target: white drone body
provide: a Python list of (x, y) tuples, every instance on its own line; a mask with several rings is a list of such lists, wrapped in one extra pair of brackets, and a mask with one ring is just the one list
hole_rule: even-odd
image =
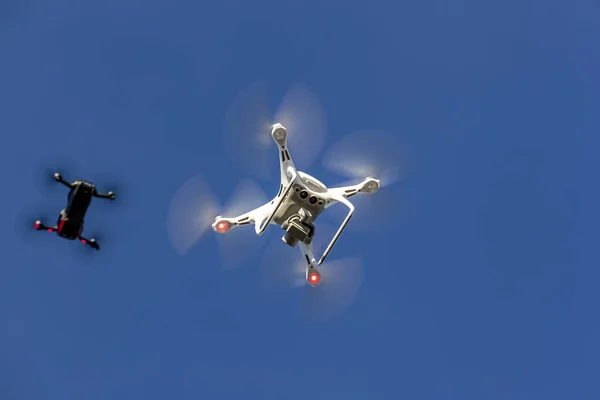
[[(309, 284), (314, 287), (318, 286), (321, 280), (318, 268), (325, 260), (353, 215), (355, 208), (348, 198), (359, 193), (373, 194), (378, 191), (381, 181), (367, 176), (361, 183), (355, 185), (332, 188), (328, 188), (318, 180), (307, 174), (296, 169), (287, 145), (287, 129), (278, 123), (272, 126), (271, 134), (279, 149), (281, 183), (277, 196), (267, 203), (255, 209), (235, 217), (216, 217), (212, 226), (215, 231), (223, 234), (238, 226), (254, 224), (257, 235), (262, 235), (271, 223), (280, 226), (285, 232), (282, 240), (291, 247), (299, 246), (306, 264), (306, 279)], [(313, 254), (312, 241), (315, 232), (314, 223), (317, 217), (326, 209), (335, 203), (341, 203), (349, 209), (348, 213), (318, 261)]]

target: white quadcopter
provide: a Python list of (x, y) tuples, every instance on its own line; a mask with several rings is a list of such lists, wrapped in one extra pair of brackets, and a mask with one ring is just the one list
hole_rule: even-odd
[[(373, 194), (380, 189), (380, 181), (371, 177), (367, 177), (359, 184), (348, 186), (329, 188), (313, 177), (296, 169), (287, 145), (287, 129), (277, 122), (271, 128), (271, 134), (279, 149), (281, 182), (278, 194), (270, 202), (236, 217), (227, 217), (217, 216), (212, 226), (217, 233), (225, 233), (238, 226), (247, 225), (254, 223), (256, 235), (262, 235), (270, 224), (279, 225), (285, 232), (282, 239), (289, 247), (294, 247), (298, 244), (306, 262), (306, 280), (312, 287), (317, 287), (321, 280), (321, 276), (317, 269), (325, 260), (353, 215), (355, 206), (347, 199), (359, 193)], [(318, 216), (326, 209), (335, 203), (341, 203), (349, 209), (348, 213), (318, 261), (313, 254), (312, 241), (315, 231), (314, 223)]]

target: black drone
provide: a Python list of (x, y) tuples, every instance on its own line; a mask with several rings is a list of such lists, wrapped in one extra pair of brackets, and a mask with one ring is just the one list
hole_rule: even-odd
[(111, 200), (115, 200), (115, 195), (112, 191), (105, 194), (98, 192), (94, 184), (82, 180), (78, 180), (71, 182), (66, 181), (59, 173), (54, 173), (54, 179), (58, 182), (68, 187), (70, 190), (68, 195), (67, 206), (61, 211), (55, 226), (48, 226), (39, 220), (34, 223), (35, 230), (45, 230), (49, 232), (55, 232), (61, 237), (70, 240), (78, 239), (83, 243), (88, 245), (97, 250), (101, 249), (95, 238), (89, 239), (81, 236), (83, 229), (85, 216), (92, 199), (92, 197), (102, 198)]

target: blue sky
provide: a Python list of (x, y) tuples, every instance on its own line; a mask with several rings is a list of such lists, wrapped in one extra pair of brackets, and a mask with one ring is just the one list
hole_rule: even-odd
[[(0, 5), (0, 113), (3, 138), (0, 159), (6, 180), (0, 204), (10, 220), (3, 232), (0, 289), (0, 397), (8, 400), (77, 399), (332, 399), (594, 399), (599, 397), (598, 257), (596, 248), (600, 193), (597, 188), (600, 69), (598, 16), (600, 5), (593, 1), (451, 1), (387, 2), (295, 1), (219, 2), (110, 0), (104, 2), (9, 0)], [(405, 180), (386, 190), (402, 199), (402, 218), (393, 232), (349, 232), (335, 249), (338, 257), (360, 255), (365, 259), (365, 281), (357, 300), (347, 312), (322, 324), (305, 324), (296, 316), (297, 289), (264, 297), (257, 278), (258, 255), (231, 272), (220, 269), (216, 241), (210, 234), (185, 256), (176, 255), (167, 236), (166, 215), (173, 193), (189, 178), (202, 173), (222, 200), (229, 196), (232, 182), (249, 177), (234, 163), (221, 135), (225, 113), (238, 92), (258, 79), (268, 83), (274, 104), (293, 82), (303, 82), (318, 95), (328, 117), (328, 145), (357, 129), (374, 128), (397, 134), (410, 151), (411, 167)], [(116, 179), (127, 185), (116, 203), (94, 201), (85, 231), (103, 233), (103, 251), (86, 256), (78, 245), (41, 233), (24, 238), (14, 225), (24, 213), (53, 216), (62, 208), (66, 192), (60, 188), (40, 190), (39, 165), (71, 161), (73, 178)], [(327, 183), (338, 181), (316, 164), (308, 170)], [(269, 194), (278, 182), (260, 182)]]

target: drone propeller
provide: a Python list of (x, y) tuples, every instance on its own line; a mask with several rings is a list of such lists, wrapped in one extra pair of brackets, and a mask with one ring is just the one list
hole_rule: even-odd
[(190, 179), (175, 193), (168, 210), (167, 219), (167, 228), (169, 237), (176, 252), (182, 255), (187, 253), (196, 243), (210, 228), (218, 208), (218, 202), (207, 184), (201, 177), (197, 176)]
[(337, 316), (348, 309), (357, 299), (360, 289), (364, 281), (364, 267), (361, 257), (349, 257), (325, 262), (319, 269), (321, 277), (321, 283), (317, 288), (313, 288), (306, 285), (302, 288), (303, 292), (299, 304), (301, 316), (306, 322), (321, 322)]
[(328, 150), (323, 159), (323, 166), (330, 171), (350, 179), (361, 181), (367, 176), (379, 179), (383, 188), (396, 182), (404, 176), (406, 159), (405, 152), (398, 137), (383, 131), (358, 131), (343, 138), (337, 142)]
[(276, 149), (270, 134), (270, 127), (276, 123), (280, 123), (288, 130), (288, 145), (294, 161), (299, 168), (305, 169), (315, 162), (323, 146), (326, 133), (326, 119), (322, 108), (315, 94), (304, 86), (298, 84), (291, 87), (284, 96), (275, 113), (271, 113), (265, 88), (261, 83), (254, 83), (241, 92), (230, 107), (226, 117), (224, 131), (227, 146), (235, 153), (242, 166), (256, 176), (262, 179), (268, 179), (274, 170), (273, 164), (276, 160)]
[[(252, 181), (243, 181), (235, 188), (233, 196), (223, 207), (219, 202), (207, 183), (201, 177), (197, 176), (187, 181), (175, 194), (169, 208), (167, 219), (168, 234), (175, 249), (181, 255), (188, 253), (191, 249), (211, 228), (212, 223), (218, 215), (229, 215), (233, 216), (242, 214), (264, 204), (268, 201), (266, 194)], [(226, 234), (217, 236), (223, 269), (229, 269), (239, 266), (250, 257), (260, 250), (261, 243), (252, 227), (242, 227), (232, 230)]]
[[(392, 227), (395, 222), (395, 217), (402, 214), (397, 211), (403, 209), (406, 203), (397, 190), (390, 190), (389, 186), (397, 182), (405, 176), (407, 160), (406, 152), (400, 141), (399, 137), (383, 131), (358, 131), (343, 138), (332, 146), (325, 155), (322, 163), (327, 170), (351, 180), (337, 184), (328, 186), (335, 187), (353, 185), (362, 181), (367, 177), (375, 178), (380, 180), (381, 189), (375, 195), (356, 195), (349, 200), (357, 207), (352, 222), (348, 225), (349, 229), (364, 231), (384, 230)], [(330, 208), (336, 220), (343, 217), (346, 211), (342, 207), (334, 206)]]
[[(358, 297), (364, 278), (364, 270), (362, 260), (358, 257), (346, 258), (324, 262), (318, 269), (321, 277), (321, 281), (318, 287), (311, 287), (306, 280), (306, 262), (297, 248), (292, 249), (282, 243), (273, 243), (268, 246), (261, 264), (261, 278), (265, 288), (269, 291), (274, 289), (291, 288), (296, 288), (301, 291), (297, 303), (299, 316), (306, 322), (321, 322), (340, 315), (350, 307)], [(321, 254), (328, 240), (335, 231), (332, 227), (319, 222), (313, 244), (316, 257)]]

